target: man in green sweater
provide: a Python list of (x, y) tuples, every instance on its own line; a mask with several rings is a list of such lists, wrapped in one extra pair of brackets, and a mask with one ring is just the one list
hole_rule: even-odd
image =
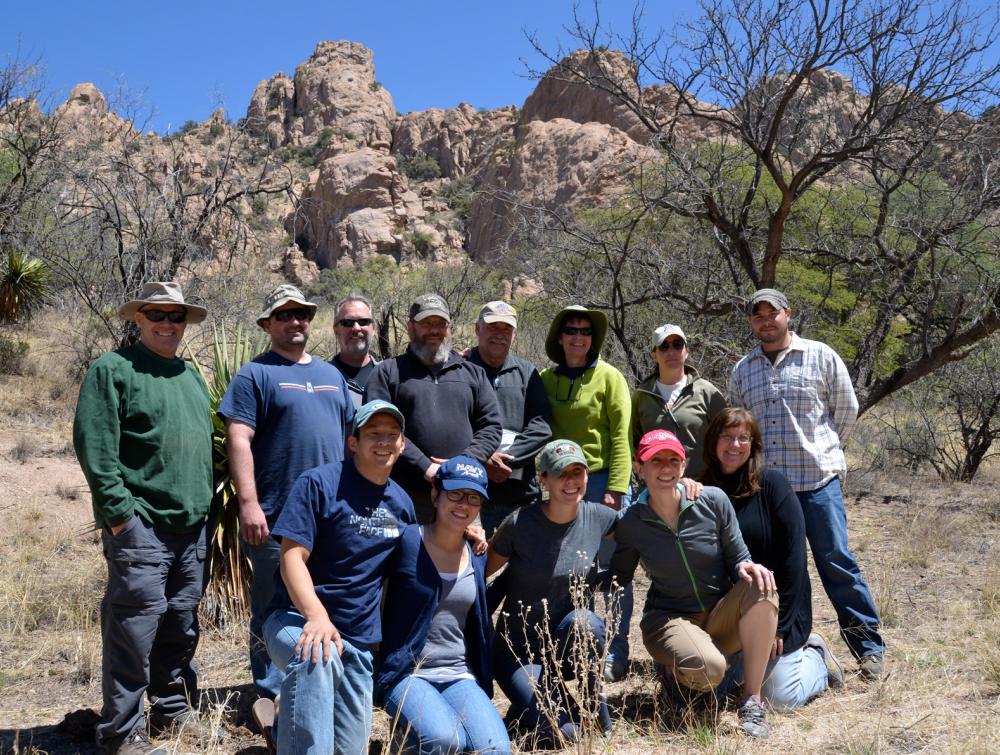
[(207, 387), (190, 366), (176, 356), (187, 323), (200, 323), (207, 315), (205, 308), (186, 303), (176, 283), (145, 283), (139, 296), (117, 310), (123, 319), (135, 321), (141, 335), (137, 344), (102, 355), (90, 368), (82, 384), (74, 424), (74, 447), (90, 488), (96, 525), (101, 531), (109, 578), (102, 604), (102, 712), (96, 735), (101, 752), (134, 755), (167, 752), (148, 742), (143, 696), (147, 693), (151, 704), (150, 727), (155, 733), (176, 726), (202, 731), (195, 710), (198, 698), (196, 675), (192, 663), (199, 636), (197, 611), (204, 587), (207, 546), (206, 527), (213, 493), (212, 422)]

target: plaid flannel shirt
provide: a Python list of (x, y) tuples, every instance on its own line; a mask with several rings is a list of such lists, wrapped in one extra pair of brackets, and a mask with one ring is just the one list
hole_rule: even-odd
[(785, 475), (795, 491), (816, 490), (838, 475), (842, 478), (846, 475), (846, 462), (842, 447), (857, 418), (858, 402), (846, 367), (836, 352), (826, 344), (801, 338), (793, 333), (789, 348), (773, 367), (759, 344), (736, 364), (729, 386), (729, 404), (751, 410), (758, 422), (763, 436), (765, 463)]

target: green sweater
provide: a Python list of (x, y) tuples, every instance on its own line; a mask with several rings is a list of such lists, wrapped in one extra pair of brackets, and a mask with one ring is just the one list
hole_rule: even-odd
[(208, 519), (213, 492), (212, 423), (208, 391), (202, 379), (181, 359), (164, 360), (139, 343), (101, 356), (90, 368), (81, 387), (73, 429), (74, 448), (92, 493), (93, 514), (98, 527), (119, 525), (135, 515), (169, 532), (185, 532), (200, 526)]
[(628, 385), (623, 375), (615, 368), (598, 358), (593, 367), (588, 368), (582, 375), (574, 379), (558, 372), (559, 367), (549, 368), (540, 373), (552, 408), (552, 438), (572, 440), (581, 446), (591, 471), (609, 470), (608, 490), (623, 493), (628, 490), (631, 474), (630, 429), (631, 404)]

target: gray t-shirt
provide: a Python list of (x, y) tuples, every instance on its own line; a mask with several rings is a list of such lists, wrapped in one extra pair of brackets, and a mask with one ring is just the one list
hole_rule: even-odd
[(500, 525), (490, 544), (496, 553), (509, 559), (506, 577), (506, 601), (497, 624), (498, 634), (497, 643), (507, 644), (508, 639), (517, 657), (523, 657), (528, 651), (539, 652), (541, 644), (542, 629), (552, 630), (574, 607), (570, 592), (571, 578), (583, 580), (591, 573), (603, 537), (614, 530), (618, 512), (599, 504), (583, 501), (573, 522), (554, 524), (543, 512), (544, 504), (527, 506), (513, 513)]
[(474, 679), (467, 664), (464, 634), (468, 614), (476, 600), (476, 588), (475, 573), (470, 559), (467, 568), (460, 574), (439, 572), (441, 580), (441, 592), (439, 605), (432, 619), (421, 657), (413, 674), (430, 681), (442, 682), (465, 678)]

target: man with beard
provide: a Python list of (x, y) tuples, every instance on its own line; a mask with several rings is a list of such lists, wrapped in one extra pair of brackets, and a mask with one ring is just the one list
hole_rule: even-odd
[(551, 410), (544, 386), (535, 365), (510, 353), (517, 329), (517, 311), (505, 301), (490, 301), (482, 307), (475, 326), (478, 343), (469, 353), (467, 360), (482, 367), (496, 392), (501, 416), (503, 435), (501, 446), (485, 463), (489, 481), (489, 500), (484, 502), (480, 515), (488, 538), (510, 512), (538, 498), (539, 491), (535, 479), (534, 459), (552, 436), (549, 421)]
[(331, 363), (340, 370), (347, 382), (356, 409), (361, 405), (366, 384), (377, 362), (370, 353), (375, 328), (371, 305), (367, 298), (359, 294), (352, 293), (337, 303), (335, 311), (334, 331), (339, 347), (339, 353), (331, 359)]
[(391, 475), (412, 498), (418, 521), (427, 523), (432, 515), (430, 485), (441, 463), (456, 455), (470, 456), (485, 464), (499, 447), (502, 436), (501, 418), (494, 390), (482, 368), (465, 360), (451, 348), (450, 311), (444, 299), (436, 294), (425, 294), (414, 301), (409, 310), (408, 333), (411, 341), (405, 353), (377, 364), (367, 385), (365, 400), (383, 399), (397, 406), (405, 418), (406, 447)]
[(259, 699), (253, 709), (263, 730), (274, 716), (269, 703), (279, 692), (284, 674), (271, 663), (262, 640), (262, 624), (275, 587), (275, 575), (279, 562), (279, 544), (270, 534), (292, 486), (300, 474), (318, 465), (343, 461), (346, 432), (354, 420), (355, 409), (346, 382), (338, 370), (325, 361), (313, 358), (306, 350), (310, 326), (317, 309), (294, 285), (282, 284), (269, 293), (257, 323), (270, 336), (271, 349), (242, 367), (233, 379), (217, 410), (226, 423), (230, 473), (235, 485), (239, 507), (241, 545), (252, 566), (250, 634), (250, 665)]
[(748, 322), (760, 344), (735, 365), (729, 389), (729, 404), (752, 411), (759, 423), (763, 434), (765, 463), (783, 474), (793, 486), (803, 510), (807, 536), (822, 584), (838, 615), (842, 636), (857, 659), (862, 676), (871, 680), (881, 676), (885, 646), (878, 630), (879, 618), (872, 596), (848, 543), (847, 520), (840, 480), (846, 475), (846, 460), (841, 446), (857, 419), (858, 403), (847, 369), (837, 353), (824, 343), (801, 338), (789, 329), (792, 311), (784, 294), (774, 289), (759, 289), (750, 300), (747, 309)]

